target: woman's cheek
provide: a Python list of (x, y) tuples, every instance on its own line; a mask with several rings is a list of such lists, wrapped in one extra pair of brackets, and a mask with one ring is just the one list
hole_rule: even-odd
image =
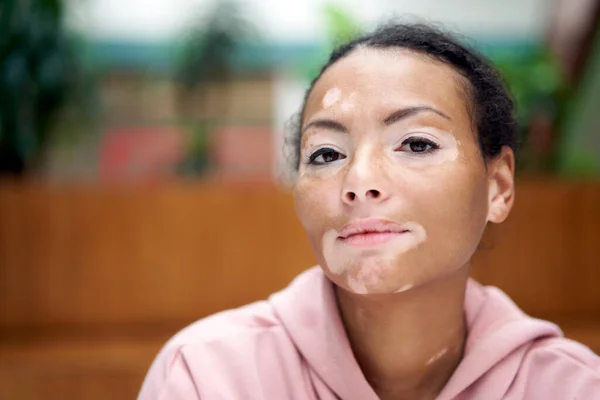
[(445, 252), (444, 257), (451, 257), (453, 252), (469, 250), (478, 243), (484, 225), (485, 211), (485, 205), (482, 189), (475, 178), (469, 175), (469, 171), (458, 168), (451, 168), (447, 171), (440, 171), (436, 179), (429, 180), (430, 184), (414, 191), (419, 201), (413, 202), (414, 210), (430, 234), (430, 238)]
[(295, 208), (300, 221), (310, 238), (316, 240), (320, 241), (322, 234), (336, 224), (336, 220), (340, 218), (340, 207), (339, 188), (337, 188), (334, 180), (326, 180), (313, 177), (304, 176), (299, 179), (294, 189), (294, 198)]
[(301, 223), (309, 233), (317, 227), (322, 217), (322, 206), (318, 206), (322, 201), (323, 193), (323, 189), (318, 179), (312, 177), (304, 176), (299, 178), (294, 189), (294, 200), (296, 211)]

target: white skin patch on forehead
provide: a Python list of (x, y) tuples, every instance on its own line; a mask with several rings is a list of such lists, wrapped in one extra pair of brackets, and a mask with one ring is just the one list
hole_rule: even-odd
[(341, 111), (346, 112), (347, 112), (355, 108), (356, 104), (357, 93), (353, 92), (345, 99), (341, 102), (339, 108), (340, 106)]
[(340, 100), (342, 92), (339, 88), (332, 88), (327, 91), (324, 96), (322, 100), (322, 104), (323, 108), (327, 109), (334, 105)]

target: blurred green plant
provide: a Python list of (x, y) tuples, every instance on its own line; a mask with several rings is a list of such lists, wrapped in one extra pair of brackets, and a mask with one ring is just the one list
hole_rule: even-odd
[[(234, 76), (231, 61), (233, 56), (240, 46), (258, 38), (257, 30), (251, 20), (247, 17), (244, 5), (240, 0), (216, 0), (211, 11), (202, 19), (193, 23), (185, 37), (182, 47), (181, 56), (176, 67), (176, 79), (179, 89), (179, 101), (181, 112), (186, 120), (192, 119), (194, 128), (190, 130), (192, 136), (186, 159), (182, 163), (180, 170), (187, 174), (200, 174), (209, 167), (208, 150), (209, 137), (214, 127), (221, 121), (214, 120), (223, 116), (229, 89), (228, 84)], [(205, 92), (209, 83), (220, 83), (220, 95), (216, 109), (216, 115), (207, 115), (206, 110), (197, 110), (192, 108), (208, 104), (202, 103), (206, 99)], [(203, 120), (198, 122), (194, 115), (203, 114)], [(200, 102), (190, 101), (199, 98)]]
[(8, 175), (19, 176), (38, 165), (57, 114), (66, 101), (68, 93), (75, 87), (78, 74), (77, 63), (72, 44), (63, 23), (64, 15), (64, 4), (58, 0), (1, 0), (0, 5), (0, 175)]
[(325, 18), (329, 38), (332, 49), (335, 48), (356, 38), (361, 34), (363, 30), (358, 20), (345, 8), (336, 3), (329, 2), (324, 4), (322, 9), (324, 20)]
[(253, 24), (245, 15), (243, 5), (237, 0), (219, 0), (214, 3), (213, 8), (204, 20), (195, 24), (190, 28), (182, 47), (181, 57), (177, 67), (177, 80), (184, 93), (189, 93), (199, 88), (203, 83), (212, 82), (223, 82), (231, 78), (230, 60), (233, 53), (238, 49), (239, 45), (256, 36), (256, 31)]
[(190, 124), (187, 129), (188, 134), (187, 155), (185, 158), (177, 167), (178, 172), (184, 176), (193, 176), (201, 173), (208, 169), (209, 165), (208, 153), (209, 149), (210, 132), (212, 128), (211, 124), (206, 121), (197, 121)]
[(600, 25), (597, 25), (595, 35), (586, 62), (567, 105), (560, 127), (561, 133), (561, 140), (558, 146), (558, 174), (574, 178), (600, 178), (600, 115), (597, 110), (600, 103)]
[(558, 61), (546, 46), (538, 46), (528, 52), (515, 56), (492, 57), (495, 64), (504, 76), (515, 99), (517, 106), (517, 117), (521, 142), (518, 167), (519, 171), (530, 173), (542, 173), (555, 172), (557, 167), (557, 147), (560, 142), (558, 127), (563, 119), (566, 105), (570, 95), (570, 89), (565, 78), (561, 72)]
[(327, 60), (328, 55), (336, 48), (343, 44), (353, 40), (362, 34), (364, 30), (361, 24), (347, 8), (337, 3), (331, 2), (326, 2), (321, 8), (321, 18), (323, 19), (326, 29), (326, 40), (318, 56), (307, 59), (302, 62), (298, 66), (298, 74), (308, 81), (312, 81), (319, 73), (322, 66)]

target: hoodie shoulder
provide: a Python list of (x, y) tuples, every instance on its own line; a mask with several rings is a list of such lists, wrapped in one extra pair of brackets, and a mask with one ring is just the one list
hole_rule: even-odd
[(584, 345), (563, 337), (553, 337), (538, 340), (533, 342), (522, 359), (521, 365), (508, 394), (507, 399), (526, 399), (530, 398), (559, 399), (600, 399), (600, 357)]
[(254, 336), (258, 333), (278, 328), (280, 324), (273, 311), (272, 307), (265, 301), (260, 301), (245, 306), (216, 313), (192, 323), (173, 336), (164, 346), (157, 358), (164, 357), (169, 358), (179, 353), (184, 349), (200, 346), (205, 346), (217, 343), (227, 343), (232, 341), (241, 340)]
[(252, 353), (258, 350), (264, 351), (268, 348), (273, 348), (276, 341), (285, 341), (285, 335), (271, 305), (264, 300), (238, 308), (221, 312), (196, 321), (173, 336), (163, 347), (154, 360), (146, 376), (138, 397), (139, 400), (177, 399), (181, 398), (190, 399), (200, 398), (199, 382), (219, 373), (232, 374), (231, 365), (235, 364), (235, 360), (253, 360)]
[(468, 283), (465, 304), (466, 317), (469, 331), (463, 359), (440, 397), (446, 399), (500, 399), (509, 400), (542, 399), (546, 400), (561, 399), (577, 399), (600, 398), (599, 385), (599, 358), (585, 346), (564, 338), (561, 329), (551, 322), (533, 318), (524, 313), (507, 295), (498, 288), (481, 285), (472, 280)]

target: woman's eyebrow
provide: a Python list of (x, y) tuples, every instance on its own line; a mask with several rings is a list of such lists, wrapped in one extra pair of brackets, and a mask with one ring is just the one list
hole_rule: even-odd
[[(448, 120), (452, 119), (446, 114), (432, 107), (426, 106), (415, 106), (397, 110), (395, 111), (383, 120), (384, 125), (388, 126), (399, 121), (424, 112), (432, 112)], [(323, 128), (344, 133), (348, 133), (348, 129), (342, 124), (336, 121), (327, 119), (318, 119), (308, 123), (302, 130), (303, 133), (311, 127)]]
[(344, 133), (347, 133), (348, 131), (346, 127), (340, 123), (332, 120), (326, 119), (319, 119), (312, 121), (305, 126), (302, 131), (304, 132), (308, 129), (312, 127), (317, 127), (337, 131)]
[(432, 107), (426, 106), (414, 106), (416, 107), (411, 107), (400, 109), (394, 112), (387, 117), (383, 121), (384, 125), (388, 126), (402, 120), (424, 112), (432, 112), (446, 119), (451, 121), (451, 118), (446, 114)]

